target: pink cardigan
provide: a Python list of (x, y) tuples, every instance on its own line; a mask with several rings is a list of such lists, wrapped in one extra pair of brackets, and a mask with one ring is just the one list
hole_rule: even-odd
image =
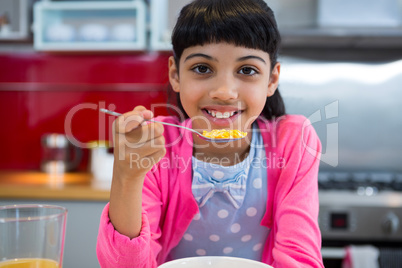
[[(261, 261), (277, 268), (284, 267), (323, 267), (321, 252), (321, 236), (317, 221), (319, 204), (317, 178), (321, 148), (319, 139), (310, 123), (305, 117), (296, 115), (286, 115), (274, 121), (258, 120), (265, 146), (268, 168), (268, 196), (265, 215), (260, 223), (271, 229), (265, 244)], [(169, 260), (169, 251), (178, 244), (194, 216), (198, 211), (198, 206), (192, 194), (191, 188), (192, 172), (191, 168), (192, 148), (192, 137), (190, 132), (177, 128), (165, 127), (165, 134), (167, 151), (166, 155), (152, 171), (148, 173), (144, 183), (143, 198), (142, 229), (139, 237), (130, 239), (115, 230), (108, 217), (108, 204), (101, 215), (97, 244), (97, 255), (101, 267), (155, 267)], [(192, 127), (188, 119), (182, 123), (173, 117), (161, 117), (157, 119)]]

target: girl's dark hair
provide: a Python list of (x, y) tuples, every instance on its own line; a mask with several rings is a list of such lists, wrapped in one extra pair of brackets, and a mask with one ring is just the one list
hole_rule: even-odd
[[(238, 46), (262, 50), (269, 54), (271, 63), (271, 71), (277, 62), (281, 38), (273, 12), (263, 0), (195, 0), (182, 9), (172, 34), (172, 43), (175, 62), (178, 69), (181, 55), (186, 48), (199, 45), (224, 42)], [(277, 89), (271, 97), (267, 97), (266, 103), (261, 115), (270, 120), (285, 114), (285, 107), (282, 97)], [(185, 117), (188, 118), (181, 104), (179, 93), (174, 93), (173, 90), (169, 90), (169, 94), (175, 94), (177, 105)], [(168, 99), (172, 100), (171, 95)]]

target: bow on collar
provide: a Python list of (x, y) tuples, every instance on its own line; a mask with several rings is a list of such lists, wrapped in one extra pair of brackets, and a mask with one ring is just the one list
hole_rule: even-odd
[(199, 204), (200, 207), (204, 206), (207, 201), (213, 196), (215, 192), (220, 192), (224, 193), (229, 200), (236, 209), (240, 208), (244, 200), (245, 195), (246, 191), (246, 183), (247, 177), (245, 169), (240, 172), (235, 176), (233, 178), (222, 181), (217, 180), (210, 176), (206, 175), (202, 175), (198, 171), (194, 170), (193, 176), (192, 191), (195, 198)]

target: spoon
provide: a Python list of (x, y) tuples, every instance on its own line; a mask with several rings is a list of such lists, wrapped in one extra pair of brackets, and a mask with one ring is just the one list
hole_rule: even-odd
[[(202, 139), (211, 142), (222, 143), (226, 142), (230, 142), (242, 139), (245, 137), (235, 138), (210, 138), (205, 136), (199, 132), (193, 129), (179, 125), (163, 122), (154, 120), (150, 120), (144, 119), (145, 121), (159, 123), (165, 125), (181, 128), (182, 128), (195, 133)], [(116, 112), (112, 111), (102, 108), (100, 108), (100, 111), (107, 114), (115, 116), (120, 116), (123, 114)]]

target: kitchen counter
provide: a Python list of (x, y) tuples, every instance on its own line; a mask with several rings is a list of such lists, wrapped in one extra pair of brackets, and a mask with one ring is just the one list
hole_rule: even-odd
[(110, 182), (101, 182), (94, 179), (91, 173), (76, 173), (56, 174), (52, 175), (36, 171), (0, 171), (0, 199), (43, 199), (78, 201), (108, 201), (109, 199)]

